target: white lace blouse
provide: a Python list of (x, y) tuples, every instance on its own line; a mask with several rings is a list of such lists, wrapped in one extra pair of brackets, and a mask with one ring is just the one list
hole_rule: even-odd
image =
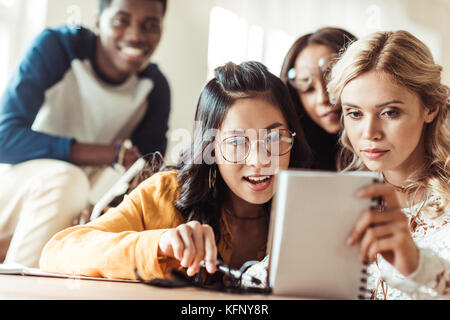
[[(371, 264), (368, 268), (368, 278), (367, 287), (372, 292), (378, 284), (377, 299), (384, 299), (383, 290), (379, 278), (385, 281), (385, 287), (386, 299), (450, 299), (450, 211), (435, 219), (428, 219), (422, 214), (416, 218), (417, 225), (412, 235), (415, 242), (419, 250), (419, 256), (420, 258), (418, 267), (414, 273), (406, 277), (400, 273), (390, 264), (379, 255), (376, 263)], [(260, 279), (265, 282), (259, 286), (265, 286), (268, 262), (268, 255), (260, 263), (249, 268), (247, 272)], [(421, 203), (410, 209), (402, 209), (406, 216), (411, 220), (421, 208)], [(243, 285), (251, 285), (248, 283), (243, 283)]]
[[(387, 286), (387, 292), (386, 299), (450, 299), (450, 211), (435, 219), (429, 219), (424, 214), (420, 214), (415, 220), (417, 224), (412, 236), (419, 250), (419, 265), (415, 272), (406, 277), (401, 274), (390, 264), (379, 255), (377, 260), (378, 268), (376, 264), (370, 265), (368, 269), (368, 289), (374, 289), (380, 278), (386, 282)], [(421, 207), (421, 203), (410, 209), (403, 209), (403, 211), (410, 221)], [(383, 292), (380, 284), (377, 294), (377, 299), (384, 299)]]

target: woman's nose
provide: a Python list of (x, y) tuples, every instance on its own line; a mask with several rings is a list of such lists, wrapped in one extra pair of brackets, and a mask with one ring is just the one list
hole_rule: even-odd
[(317, 103), (321, 105), (326, 105), (326, 106), (330, 105), (330, 102), (328, 92), (327, 92), (325, 84), (322, 81), (318, 83), (317, 88)]
[(263, 141), (259, 140), (254, 140), (256, 141), (253, 141), (246, 160), (246, 163), (248, 166), (263, 167), (270, 165), (271, 159), (270, 155), (268, 153)]
[(367, 140), (379, 140), (383, 137), (382, 131), (379, 124), (379, 120), (376, 117), (372, 116), (368, 116), (363, 123), (363, 138)]

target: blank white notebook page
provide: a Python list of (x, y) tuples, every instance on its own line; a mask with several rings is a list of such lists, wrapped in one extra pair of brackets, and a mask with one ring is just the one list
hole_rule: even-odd
[(358, 246), (346, 247), (346, 241), (359, 215), (373, 203), (369, 200), (363, 200), (355, 198), (355, 194), (358, 189), (371, 183), (376, 176), (371, 173), (361, 173), (341, 174), (321, 172), (281, 171), (278, 178), (275, 202), (272, 211), (273, 218), (272, 235), (269, 282), (275, 294), (304, 296), (309, 297), (345, 299), (356, 299), (359, 294), (363, 266), (360, 259)]

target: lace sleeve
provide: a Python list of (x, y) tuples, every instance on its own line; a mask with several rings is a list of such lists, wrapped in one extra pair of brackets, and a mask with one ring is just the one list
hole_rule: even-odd
[(266, 256), (263, 260), (256, 264), (250, 267), (245, 273), (246, 274), (250, 275), (260, 280), (261, 280), (261, 284), (257, 285), (254, 284), (247, 280), (242, 279), (242, 286), (251, 287), (259, 287), (263, 288), (267, 286), (267, 273), (269, 256)]
[[(404, 299), (408, 298), (417, 299), (450, 299), (450, 211), (437, 218), (431, 219), (424, 215), (418, 215), (423, 204), (418, 204), (415, 208), (402, 210), (409, 219), (414, 219), (415, 224), (412, 233), (412, 235), (419, 249), (420, 257), (419, 265), (415, 272), (407, 277), (405, 277), (380, 256), (378, 257), (379, 273), (382, 279), (386, 281), (388, 285), (394, 289), (387, 297), (397, 299)], [(433, 197), (427, 201), (433, 201)]]
[(385, 268), (381, 271), (381, 275), (389, 285), (401, 291), (414, 299), (450, 299), (450, 260), (444, 256), (449, 254), (449, 247), (447, 247), (447, 252), (437, 252), (430, 248), (421, 248), (419, 265), (416, 271), (407, 277), (403, 277), (395, 268)]

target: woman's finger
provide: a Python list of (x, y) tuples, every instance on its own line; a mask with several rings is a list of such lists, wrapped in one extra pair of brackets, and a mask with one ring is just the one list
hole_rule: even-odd
[(182, 239), (180, 238), (176, 229), (169, 229), (162, 235), (159, 241), (159, 247), (162, 254), (167, 256), (177, 258), (175, 259), (180, 260), (183, 254), (184, 247)]
[(206, 268), (209, 273), (215, 273), (217, 270), (216, 263), (217, 265), (217, 248), (215, 240), (214, 232), (211, 226), (204, 224), (203, 226), (202, 224), (204, 238), (205, 254)]
[(196, 250), (195, 255), (187, 271), (187, 275), (191, 276), (195, 274), (199, 271), (200, 267), (200, 263), (204, 258), (205, 254), (204, 243), (204, 238), (203, 229), (201, 225), (198, 221), (192, 221), (188, 223), (192, 229), (192, 236)]
[(176, 258), (180, 260), (180, 264), (184, 267), (189, 267), (194, 259), (196, 250), (194, 242), (192, 238), (192, 230), (189, 225), (184, 224), (177, 227), (176, 230), (182, 241), (184, 246), (184, 249), (180, 258)]
[(400, 207), (398, 199), (394, 188), (390, 185), (382, 183), (375, 183), (367, 186), (359, 190), (356, 194), (357, 197), (363, 199), (382, 197), (384, 207), (387, 209), (399, 208)]
[(368, 253), (370, 246), (376, 241), (380, 239), (392, 236), (397, 230), (399, 227), (395, 222), (393, 223), (385, 224), (373, 226), (368, 228), (364, 234), (361, 240), (361, 244), (360, 248), (361, 258), (362, 261), (368, 261), (371, 257)]
[(375, 261), (377, 256), (377, 254), (383, 254), (385, 255), (390, 252), (389, 256), (393, 258), (393, 253), (395, 244), (394, 240), (394, 236), (378, 239), (376, 241), (372, 242), (367, 251), (367, 256), (370, 262), (371, 261)]
[(389, 209), (381, 212), (374, 208), (369, 208), (368, 210), (364, 211), (359, 219), (358, 219), (347, 240), (347, 244), (350, 246), (358, 242), (362, 237), (367, 228), (380, 224), (386, 224), (395, 221), (404, 219), (404, 214), (399, 214), (398, 209)]

